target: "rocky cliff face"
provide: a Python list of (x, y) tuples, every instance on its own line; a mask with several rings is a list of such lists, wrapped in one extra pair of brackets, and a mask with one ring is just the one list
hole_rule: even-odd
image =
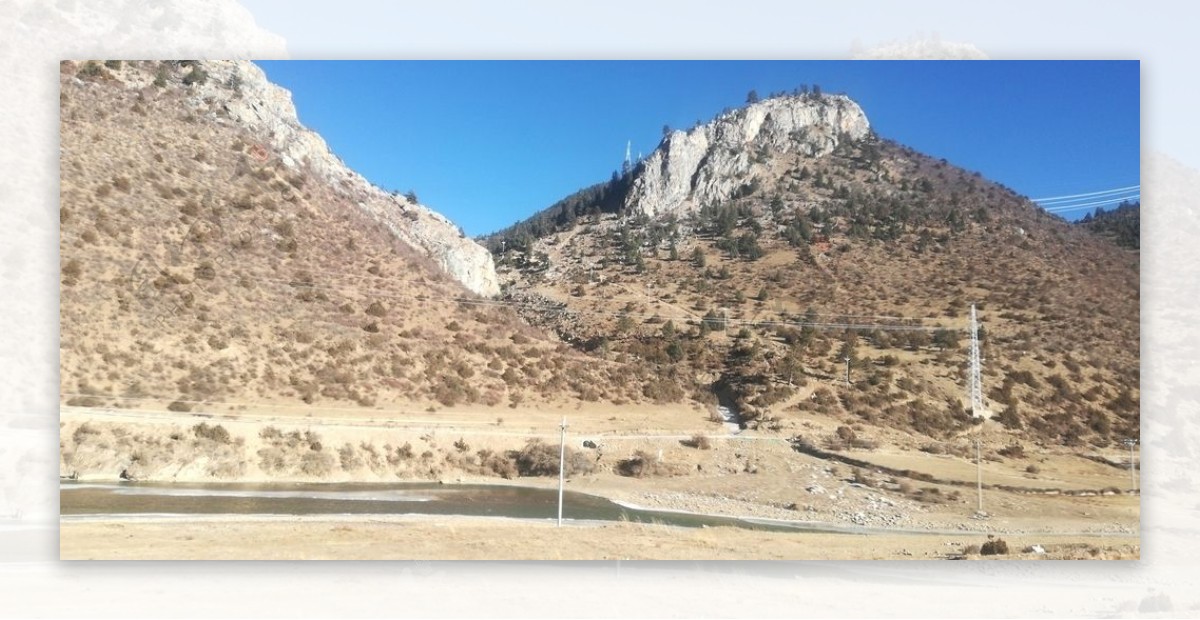
[(645, 160), (625, 202), (626, 207), (653, 216), (660, 213), (693, 211), (706, 204), (727, 200), (752, 178), (758, 164), (756, 160), (759, 152), (783, 153), (796, 152), (818, 157), (831, 153), (843, 139), (862, 139), (870, 130), (866, 116), (855, 102), (843, 95), (803, 96), (777, 97), (761, 101), (721, 116), (710, 122), (687, 131), (675, 131)]
[(378, 188), (350, 169), (334, 154), (319, 135), (300, 124), (289, 91), (269, 82), (262, 69), (247, 61), (200, 61), (200, 65), (209, 76), (206, 82), (194, 85), (191, 101), (198, 109), (224, 111), (215, 120), (222, 121), (221, 115), (245, 127), (262, 141), (265, 151), (262, 157), (276, 157), (290, 168), (303, 168), (351, 199), (358, 207), (386, 226), (394, 235), (427, 255), (468, 289), (478, 295), (491, 296), (499, 293), (499, 284), (490, 253), (465, 235), (448, 219), (424, 206)]

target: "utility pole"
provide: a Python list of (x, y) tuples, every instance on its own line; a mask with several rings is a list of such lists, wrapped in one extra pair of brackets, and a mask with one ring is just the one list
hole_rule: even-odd
[(1137, 477), (1134, 459), (1134, 448), (1137, 444), (1137, 440), (1132, 438), (1127, 438), (1122, 442), (1129, 447), (1130, 453), (1130, 462), (1129, 466), (1131, 478), (1131, 491), (1137, 491)]
[(563, 417), (560, 427), (560, 462), (558, 498), (557, 526), (561, 528), (562, 522), (564, 485), (565, 477), (565, 430), (567, 426), (566, 418)]
[(848, 355), (843, 359), (846, 363), (846, 373), (845, 377), (846, 385), (850, 387), (850, 363), (851, 359)]
[(983, 515), (982, 475), (981, 462), (981, 439), (975, 438), (977, 470), (977, 491), (978, 497), (977, 514)]

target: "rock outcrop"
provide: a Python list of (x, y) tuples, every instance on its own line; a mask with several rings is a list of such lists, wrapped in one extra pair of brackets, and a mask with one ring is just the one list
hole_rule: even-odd
[(796, 152), (817, 158), (832, 152), (843, 139), (859, 140), (870, 132), (868, 120), (859, 106), (845, 95), (790, 95), (767, 99), (728, 113), (688, 131), (675, 131), (642, 163), (625, 202), (625, 207), (652, 216), (662, 213), (697, 210), (703, 205), (728, 200), (754, 177), (760, 151), (775, 154)]
[(220, 121), (224, 115), (259, 138), (266, 149), (265, 157), (276, 157), (288, 167), (302, 168), (347, 197), (361, 209), (386, 226), (394, 235), (433, 259), (440, 267), (474, 293), (485, 296), (499, 294), (499, 283), (490, 252), (464, 235), (460, 228), (443, 216), (422, 205), (381, 189), (347, 167), (330, 149), (321, 137), (300, 123), (289, 91), (271, 83), (260, 68), (248, 61), (198, 61), (208, 80), (192, 85), (190, 101), (198, 110), (206, 110)]

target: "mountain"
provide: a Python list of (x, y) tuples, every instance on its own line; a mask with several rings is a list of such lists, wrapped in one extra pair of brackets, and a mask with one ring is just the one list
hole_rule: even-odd
[(577, 347), (616, 362), (649, 361), (684, 391), (736, 407), (749, 425), (765, 429), (800, 429), (814, 417), (915, 432), (918, 437), (949, 438), (973, 426), (966, 399), (967, 317), (973, 303), (980, 316), (986, 405), (997, 426), (1016, 437), (1074, 445), (1107, 445), (1115, 439), (1139, 434), (1139, 259), (979, 175), (875, 135), (861, 107), (844, 95), (801, 92), (767, 98), (684, 131), (670, 132), (650, 156), (605, 183), (586, 188), (526, 220), (482, 240), (494, 253), (506, 296), (529, 322), (552, 329)]
[(1140, 248), (1140, 201), (1134, 202), (1125, 201), (1112, 210), (1097, 208), (1094, 213), (1089, 213), (1079, 221), (1079, 225), (1092, 232), (1110, 238), (1120, 246), (1136, 250)]
[(606, 364), (564, 345), (551, 334), (528, 326), (508, 307), (488, 299), (500, 290), (490, 255), (445, 218), (410, 199), (378, 189), (345, 166), (317, 135), (299, 124), (288, 93), (268, 82), (260, 69), (248, 62), (68, 61), (61, 64), (61, 385), (63, 402), (69, 406), (168, 408), (174, 411), (318, 406), (323, 410), (525, 406), (593, 401), (643, 402), (645, 385), (660, 381), (645, 366)]
[[(423, 205), (377, 188), (344, 166), (319, 137), (299, 125), (286, 92), (270, 85), (252, 63), (86, 61), (61, 64), (60, 476), (84, 481), (491, 482), (497, 477), (554, 480), (565, 452), (565, 477), (575, 491), (658, 509), (861, 526), (945, 529), (960, 526), (979, 472), (963, 439), (980, 439), (991, 520), (973, 527), (1121, 531), (1137, 498), (1109, 494), (1127, 479), (1116, 440), (1138, 434), (1138, 254), (1046, 213), (1002, 186), (874, 135), (862, 109), (845, 96), (803, 93), (767, 99), (666, 137), (655, 152), (604, 183), (585, 188), (479, 245)], [(972, 420), (965, 399), (966, 321), (973, 303), (981, 316), (984, 395), (993, 420)], [(1088, 514), (1066, 522), (1086, 490)]]
[(949, 439), (973, 427), (965, 396), (966, 316), (974, 303), (982, 325), (985, 403), (1002, 432), (1037, 441), (1101, 445), (1138, 433), (1138, 256), (1038, 208), (999, 184), (875, 135), (863, 110), (847, 96), (802, 92), (765, 99), (669, 135), (646, 159), (483, 241), (490, 253), (426, 207), (373, 186), (343, 165), (320, 138), (298, 122), (289, 97), (249, 62), (63, 62), (61, 69), (61, 399), (69, 406), (200, 410), (275, 407), (404, 411), (450, 407), (553, 411), (593, 404), (608, 407), (660, 407), (640, 428), (698, 428), (726, 404), (750, 427), (798, 434), (812, 421), (911, 433), (916, 441)]

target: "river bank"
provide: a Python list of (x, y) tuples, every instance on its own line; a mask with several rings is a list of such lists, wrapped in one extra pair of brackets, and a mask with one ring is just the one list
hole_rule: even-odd
[[(591, 472), (568, 476), (566, 490), (650, 510), (805, 523), (873, 532), (870, 539), (912, 532), (962, 532), (964, 536), (1059, 537), (1067, 533), (1098, 541), (1137, 540), (1140, 498), (1129, 494), (1073, 496), (986, 490), (985, 518), (978, 518), (973, 488), (901, 478), (796, 452), (781, 438), (745, 432), (735, 436), (713, 433), (703, 448), (690, 441), (695, 435), (652, 429), (616, 435), (617, 429), (599, 429), (568, 437), (592, 462)], [(118, 482), (122, 473), (139, 480), (167, 484), (290, 483), (349, 484), (439, 483), (448, 487), (476, 484), (556, 489), (558, 476), (503, 476), (486, 465), (492, 455), (508, 454), (540, 436), (505, 424), (479, 428), (399, 428), (356, 421), (270, 420), (246, 416), (184, 420), (125, 412), (98, 415), (74, 411), (64, 413), (61, 436), (63, 446), (62, 475), (83, 481)], [(1091, 489), (1121, 478), (1121, 471), (1073, 456), (1045, 455), (1038, 462), (1057, 479)], [(972, 465), (958, 458), (910, 450), (886, 456), (917, 472), (935, 472), (939, 478), (975, 477)], [(989, 462), (984, 480), (1024, 472), (1024, 463)], [(638, 457), (651, 464), (636, 475), (621, 475), (623, 461)], [(64, 521), (64, 529), (101, 535), (95, 524)], [(871, 555), (871, 544), (860, 542), (859, 558)], [(751, 559), (765, 556), (722, 553), (717, 555)], [(792, 558), (818, 557), (797, 548)], [(76, 537), (74, 549), (93, 549)], [(206, 539), (203, 526), (189, 536)], [(711, 556), (681, 554), (678, 560)], [(450, 558), (463, 552), (445, 547)], [(585, 448), (584, 441), (596, 442), (597, 448)], [(533, 541), (530, 554), (542, 548)], [(553, 515), (552, 506), (540, 514)]]

